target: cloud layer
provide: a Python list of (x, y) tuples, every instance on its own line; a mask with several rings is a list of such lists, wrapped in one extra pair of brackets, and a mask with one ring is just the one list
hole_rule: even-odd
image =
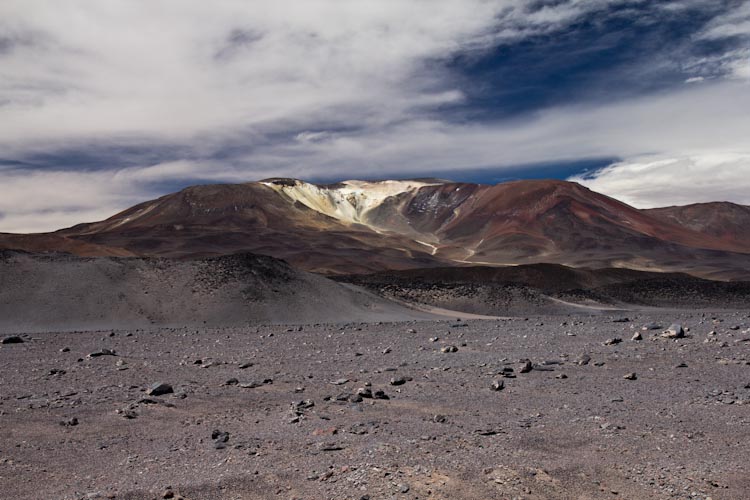
[[(649, 9), (649, 19), (636, 13), (650, 2), (618, 0), (575, 0), (531, 3), (520, 0), (386, 0), (354, 2), (336, 0), (216, 1), (84, 1), (6, 0), (0, 4), (0, 161), (0, 191), (0, 231), (43, 231), (102, 217), (189, 181), (239, 182), (280, 175), (310, 178), (377, 177), (435, 174), (463, 169), (516, 167), (521, 164), (612, 157), (625, 160), (583, 181), (610, 194), (617, 192), (646, 207), (665, 197), (649, 187), (646, 175), (631, 177), (629, 189), (619, 187), (645, 156), (703, 165), (706, 158), (734, 158), (713, 164), (724, 171), (745, 172), (750, 132), (750, 99), (748, 53), (750, 2), (731, 2), (693, 36), (696, 41), (724, 42), (726, 48), (679, 61), (690, 84), (609, 102), (605, 99), (547, 105), (519, 116), (497, 116), (479, 121), (462, 119), (462, 111), (474, 105), (465, 89), (466, 77), (450, 65), (455, 57), (480, 61), (499, 50), (523, 50), (524, 40), (550, 40), (588, 20), (619, 16), (629, 22), (651, 22), (678, 9), (716, 8), (716, 2), (676, 2)], [(473, 87), (486, 85), (501, 94), (503, 81), (472, 82)], [(704, 195), (738, 197), (714, 188)], [(750, 187), (750, 182), (729, 175), (734, 184)]]

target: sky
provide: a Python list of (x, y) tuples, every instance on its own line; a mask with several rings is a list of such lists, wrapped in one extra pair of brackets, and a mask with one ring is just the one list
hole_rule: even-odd
[(0, 232), (46, 231), (105, 218), (136, 203), (199, 183), (246, 182), (271, 177), (294, 177), (316, 182), (356, 179), (435, 177), (489, 183), (528, 178), (567, 178), (641, 208), (712, 201), (750, 204), (750, 0), (106, 0), (1, 0), (0, 5)]

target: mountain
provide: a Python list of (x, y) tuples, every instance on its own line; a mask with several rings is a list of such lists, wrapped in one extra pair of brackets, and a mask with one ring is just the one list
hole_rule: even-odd
[[(555, 263), (575, 267), (620, 267), (657, 271), (679, 271), (721, 279), (750, 279), (750, 245), (742, 233), (733, 237), (715, 232), (711, 224), (694, 224), (687, 215), (682, 219), (654, 211), (640, 210), (571, 182), (547, 180), (518, 181), (494, 185), (459, 183), (435, 179), (396, 181), (348, 181), (327, 185), (317, 185), (293, 179), (271, 179), (243, 184), (196, 186), (138, 205), (101, 222), (82, 224), (47, 235), (0, 235), (0, 247), (28, 249), (36, 241), (33, 250), (66, 250), (79, 254), (123, 252), (131, 255), (195, 258), (249, 251), (284, 259), (294, 266), (309, 271), (344, 274), (431, 267)], [(742, 232), (739, 226), (726, 225), (727, 231)]]
[(712, 202), (644, 210), (647, 214), (666, 222), (680, 225), (723, 241), (726, 248), (745, 253), (750, 246), (750, 206), (746, 206), (727, 202)]

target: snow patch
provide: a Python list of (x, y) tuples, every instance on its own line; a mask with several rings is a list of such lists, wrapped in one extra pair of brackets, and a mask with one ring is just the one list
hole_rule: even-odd
[(386, 199), (402, 193), (415, 191), (426, 186), (436, 185), (439, 183), (406, 180), (406, 181), (391, 180), (372, 182), (368, 181), (348, 180), (333, 186), (320, 186), (302, 181), (296, 180), (292, 182), (261, 182), (294, 202), (301, 203), (309, 208), (344, 222), (362, 224), (370, 226), (365, 217), (368, 212), (381, 205)]

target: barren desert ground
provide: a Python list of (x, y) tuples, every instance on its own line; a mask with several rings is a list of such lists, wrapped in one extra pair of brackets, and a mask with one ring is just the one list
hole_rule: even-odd
[[(343, 499), (659, 499), (663, 498), (742, 499), (750, 492), (747, 464), (750, 448), (750, 317), (746, 311), (653, 310), (620, 314), (535, 316), (488, 320), (454, 319), (371, 323), (85, 331), (20, 334), (20, 343), (4, 343), (0, 349), (0, 492), (7, 499)], [(686, 329), (683, 338), (665, 338), (662, 333), (674, 322)]]

